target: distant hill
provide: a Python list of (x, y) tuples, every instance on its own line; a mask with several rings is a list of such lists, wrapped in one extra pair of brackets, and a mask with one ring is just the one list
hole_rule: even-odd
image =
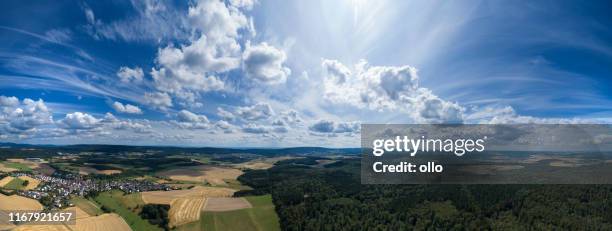
[(137, 152), (156, 151), (168, 153), (175, 153), (179, 152), (190, 153), (213, 154), (254, 154), (270, 156), (283, 155), (322, 155), (329, 154), (358, 155), (360, 152), (360, 148), (335, 148), (313, 147), (270, 148), (229, 148), (207, 147), (184, 147), (162, 146), (142, 146), (120, 145), (107, 145), (89, 144), (67, 145), (36, 145), (28, 144), (6, 143), (0, 143), (0, 147), (9, 148), (30, 148), (49, 149), (54, 151), (73, 152), (106, 152), (110, 153), (125, 152)]

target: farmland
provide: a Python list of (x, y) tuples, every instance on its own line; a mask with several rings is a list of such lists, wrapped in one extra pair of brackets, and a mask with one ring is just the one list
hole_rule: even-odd
[[(36, 188), (40, 183), (40, 181), (29, 176), (21, 176), (17, 178), (25, 182), (26, 181), (28, 182), (26, 186), (22, 189), (25, 190), (31, 190)], [(23, 185), (23, 182), (22, 183)]]
[(143, 203), (137, 200), (134, 196), (124, 196), (122, 192), (118, 191), (112, 191), (110, 192), (105, 192), (98, 195), (95, 199), (95, 201), (103, 206), (103, 210), (108, 210), (112, 212), (116, 213), (124, 219), (132, 230), (162, 230), (158, 226), (154, 226), (145, 220), (140, 217), (136, 211), (135, 213), (135, 207), (131, 207), (131, 205), (137, 205)]
[(131, 231), (130, 227), (122, 217), (114, 213), (106, 213), (108, 214), (103, 214), (99, 216), (96, 216), (79, 219), (77, 220), (75, 225), (69, 225), (72, 230), (93, 231)]
[(239, 176), (243, 174), (243, 172), (237, 169), (232, 168), (220, 167), (208, 165), (202, 165), (193, 167), (172, 169), (158, 173), (160, 174), (157, 175), (179, 181), (198, 182), (200, 183), (205, 182), (212, 185), (221, 186), (227, 186), (226, 179), (231, 180), (235, 180)]
[(209, 187), (197, 186), (191, 189), (182, 190), (164, 191), (153, 191), (145, 192), (141, 193), (143, 201), (148, 204), (171, 204), (172, 200), (179, 198), (190, 197), (231, 197), (236, 190), (231, 189), (227, 188), (215, 187)]
[(200, 218), (201, 211), (204, 204), (206, 198), (199, 196), (201, 197), (191, 197), (174, 199), (171, 203), (169, 214), (169, 227), (176, 227), (180, 225), (196, 221)]
[(8, 196), (1, 194), (0, 195), (0, 210), (42, 210), (43, 206), (37, 201), (33, 199), (28, 198), (16, 195)]
[(75, 197), (71, 199), (71, 202), (76, 206), (91, 216), (95, 216), (99, 215), (103, 213), (98, 204), (87, 199), (80, 197)]
[(3, 187), (8, 184), (15, 179), (15, 178), (11, 176), (7, 176), (3, 178), (0, 181), (0, 187)]
[(244, 198), (238, 197), (234, 197), (230, 198), (209, 198), (206, 203), (206, 205), (203, 209), (203, 211), (217, 212), (228, 211), (238, 210), (241, 209), (250, 208), (253, 206)]
[(178, 227), (178, 230), (208, 230), (206, 231), (227, 230), (231, 231), (234, 230), (240, 231), (247, 230), (258, 230), (262, 231), (275, 230), (280, 230), (279, 221), (274, 209), (270, 195), (265, 195), (261, 196), (256, 196), (246, 197), (246, 199), (253, 207), (229, 211), (216, 212), (208, 211), (203, 212), (199, 221)]
[(25, 181), (19, 178), (13, 178), (12, 180), (4, 185), (3, 188), (14, 190), (20, 190), (24, 188), (24, 185)]

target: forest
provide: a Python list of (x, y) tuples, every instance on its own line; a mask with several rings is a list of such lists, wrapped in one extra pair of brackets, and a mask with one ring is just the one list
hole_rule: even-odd
[(237, 192), (236, 196), (271, 193), (283, 230), (481, 230), (612, 230), (612, 187), (605, 185), (369, 185), (361, 184), (359, 172), (359, 159), (345, 159), (322, 167), (289, 161), (281, 162), (269, 169), (248, 171), (238, 179), (254, 189)]

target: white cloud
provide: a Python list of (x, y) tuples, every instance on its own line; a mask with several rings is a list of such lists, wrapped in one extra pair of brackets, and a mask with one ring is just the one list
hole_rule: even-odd
[(259, 134), (271, 133), (272, 129), (266, 126), (259, 125), (250, 123), (251, 124), (248, 124), (242, 128), (242, 131), (246, 133)]
[(52, 29), (45, 32), (45, 37), (52, 41), (56, 43), (65, 43), (71, 40), (71, 37), (72, 33), (70, 30), (66, 29)]
[(387, 110), (396, 110), (406, 112), (416, 122), (429, 122), (433, 123), (450, 122), (462, 122), (464, 108), (455, 103), (444, 101), (427, 89), (418, 86), (418, 77), (416, 68), (409, 66), (370, 66), (366, 61), (362, 60), (354, 67), (354, 71), (334, 60), (323, 60), (322, 65), (326, 73), (324, 81), (325, 93), (325, 98), (334, 103), (348, 104), (360, 108), (367, 108), (380, 111)]
[(16, 106), (19, 104), (19, 100), (17, 97), (11, 96), (13, 97), (0, 96), (0, 106), (7, 107), (12, 106)]
[(246, 16), (237, 8), (232, 5), (226, 5), (224, 2), (215, 0), (200, 0), (196, 5), (189, 8), (188, 17), (192, 27), (200, 30), (207, 38), (210, 43), (214, 45), (220, 45), (220, 48), (230, 48), (230, 50), (239, 46), (235, 40), (238, 36), (239, 30), (243, 29), (249, 25)]
[(200, 42), (205, 43), (205, 37), (190, 45), (180, 48), (168, 47), (160, 49), (158, 53), (157, 62), (160, 67), (153, 69), (151, 73), (157, 89), (165, 92), (176, 93), (186, 90), (191, 91), (204, 91), (223, 90), (224, 84), (219, 78), (214, 75), (214, 71), (223, 71), (228, 70), (238, 65), (238, 60), (233, 60), (232, 58), (211, 56), (210, 52), (216, 52), (208, 49), (216, 50), (213, 46), (212, 48), (200, 47)]
[(322, 133), (355, 133), (360, 131), (360, 123), (356, 122), (337, 122), (330, 120), (320, 120), (309, 126), (309, 130), (313, 132)]
[(52, 123), (52, 113), (47, 107), (42, 99), (36, 101), (26, 98), (19, 102), (19, 99), (15, 97), (0, 96), (0, 132), (18, 134), (32, 131), (33, 130), (42, 125)]
[(215, 127), (221, 130), (225, 133), (234, 133), (237, 127), (224, 120), (220, 120), (215, 123)]
[(144, 76), (143, 70), (139, 67), (131, 68), (123, 66), (117, 71), (117, 76), (121, 79), (119, 80), (125, 83), (135, 82), (137, 83), (142, 81)]
[(144, 98), (145, 102), (155, 108), (163, 110), (167, 109), (169, 107), (173, 106), (172, 101), (172, 100), (168, 94), (164, 92), (155, 92), (153, 93), (145, 93)]
[(571, 118), (543, 118), (520, 115), (510, 106), (504, 107), (486, 107), (482, 109), (475, 108), (470, 114), (466, 116), (466, 122), (470, 123), (487, 124), (589, 124), (598, 123), (598, 120)]
[(210, 128), (210, 123), (208, 119), (205, 115), (201, 115), (185, 110), (181, 110), (177, 115), (178, 120), (176, 121), (171, 121), (172, 123), (178, 127), (188, 129), (206, 129)]
[(323, 59), (322, 64), (322, 65), (324, 69), (327, 73), (328, 75), (328, 79), (333, 81), (338, 84), (342, 84), (346, 82), (346, 80), (350, 77), (351, 73), (349, 69), (337, 60), (331, 60)]
[(231, 0), (229, 1), (231, 5), (236, 7), (248, 9), (250, 10), (257, 1), (255, 0)]
[(247, 76), (258, 82), (272, 84), (284, 83), (289, 75), (291, 74), (291, 70), (283, 65), (286, 59), (286, 55), (284, 51), (274, 48), (276, 47), (271, 46), (264, 42), (258, 45), (252, 46), (247, 42), (246, 48), (243, 54), (243, 68)]
[(186, 110), (181, 110), (177, 115), (180, 122), (184, 122), (201, 123), (209, 123), (209, 121), (207, 117), (203, 115), (199, 115)]
[(189, 37), (189, 31), (186, 25), (187, 23), (182, 14), (170, 4), (167, 4), (163, 1), (157, 1), (131, 1), (133, 10), (137, 13), (114, 21), (105, 22), (96, 18), (93, 10), (87, 6), (84, 7), (84, 11), (88, 24), (84, 27), (90, 35), (96, 39), (120, 40), (142, 42), (146, 41), (160, 43), (167, 40), (184, 39)]
[(159, 66), (151, 71), (157, 90), (176, 94), (184, 91), (202, 92), (220, 90), (225, 89), (225, 84), (215, 75), (240, 67), (241, 47), (238, 41), (239, 31), (248, 26), (246, 16), (239, 10), (232, 6), (228, 6), (221, 1), (211, 0), (202, 0), (189, 8), (187, 17), (191, 27), (194, 31), (194, 39), (190, 39), (188, 44), (177, 47), (169, 46), (159, 49), (156, 61)]
[(231, 121), (235, 119), (235, 115), (231, 112), (227, 111), (220, 107), (218, 107), (217, 110), (217, 115), (222, 118), (222, 119)]
[(286, 123), (290, 124), (294, 124), (302, 122), (302, 118), (299, 116), (297, 111), (293, 110), (289, 110), (281, 113), (281, 117)]
[(114, 115), (110, 113), (106, 113), (104, 118), (100, 122), (108, 126), (113, 129), (122, 130), (129, 130), (133, 131), (137, 133), (153, 133), (152, 127), (147, 119), (140, 122), (129, 120), (123, 120), (117, 119)]
[(69, 129), (75, 129), (86, 130), (96, 128), (100, 125), (101, 120), (96, 118), (90, 114), (79, 112), (75, 112), (66, 114), (65, 118), (59, 121), (58, 120), (59, 126)]
[(138, 107), (134, 105), (129, 104), (125, 104), (125, 105), (117, 101), (115, 101), (112, 105), (113, 109), (116, 111), (120, 113), (137, 114), (142, 114), (142, 110)]
[(274, 112), (269, 104), (265, 103), (258, 103), (256, 104), (251, 106), (241, 107), (238, 108), (235, 113), (241, 118), (245, 120), (264, 120), (270, 118), (274, 113)]

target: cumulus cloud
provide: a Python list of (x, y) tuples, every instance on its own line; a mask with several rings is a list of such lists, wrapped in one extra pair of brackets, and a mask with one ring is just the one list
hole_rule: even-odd
[(247, 76), (258, 82), (270, 84), (284, 83), (289, 75), (291, 74), (291, 70), (284, 65), (286, 58), (285, 52), (267, 44), (265, 42), (258, 45), (252, 46), (247, 42), (246, 48), (243, 54), (243, 68)]
[(17, 97), (11, 96), (13, 97), (0, 96), (0, 106), (7, 107), (16, 106), (19, 104), (19, 100)]
[(152, 93), (145, 93), (144, 98), (145, 102), (149, 105), (155, 108), (159, 109), (164, 110), (173, 105), (171, 97), (166, 93), (164, 92), (156, 92)]
[(225, 133), (231, 133), (235, 132), (236, 128), (236, 126), (224, 120), (220, 120), (215, 123), (215, 127), (220, 130), (224, 132)]
[(356, 122), (337, 122), (329, 120), (320, 120), (309, 126), (309, 130), (313, 132), (322, 133), (355, 133), (360, 131), (360, 124)]
[(274, 113), (274, 112), (270, 105), (266, 103), (258, 103), (256, 104), (251, 106), (241, 107), (237, 108), (236, 113), (239, 117), (245, 120), (262, 120), (270, 118)]
[(68, 129), (75, 129), (86, 130), (96, 128), (100, 125), (101, 120), (96, 118), (90, 114), (79, 112), (75, 112), (71, 113), (67, 113), (63, 119), (58, 121), (59, 126)]
[(455, 103), (442, 100), (428, 89), (418, 86), (418, 77), (416, 68), (409, 66), (372, 66), (363, 60), (356, 64), (353, 71), (336, 60), (322, 60), (322, 66), (326, 74), (324, 80), (325, 98), (334, 103), (340, 103), (352, 105), (361, 108), (368, 108), (374, 110), (397, 110), (406, 112), (415, 122), (432, 122), (436, 123), (447, 122), (462, 122), (464, 108)]
[(231, 121), (235, 119), (235, 115), (232, 112), (224, 110), (223, 108), (219, 107), (217, 109), (217, 115), (222, 118), (222, 119)]
[(52, 113), (47, 107), (42, 99), (35, 101), (28, 98), (23, 99), (20, 103), (19, 98), (13, 97), (0, 96), (0, 130), (7, 133), (18, 134), (31, 131), (42, 125), (52, 123)]
[(176, 93), (184, 90), (193, 91), (205, 91), (220, 90), (224, 88), (224, 84), (219, 78), (214, 75), (214, 70), (228, 70), (233, 66), (237, 66), (238, 61), (233, 61), (222, 57), (214, 58), (207, 49), (211, 49), (215, 50), (215, 48), (205, 48), (206, 39), (202, 38), (193, 44), (180, 48), (168, 47), (160, 49), (158, 53), (157, 61), (159, 68), (153, 69), (151, 75), (158, 90), (172, 93)]
[(205, 115), (200, 115), (186, 110), (182, 110), (177, 113), (177, 118), (178, 120), (171, 121), (172, 123), (178, 127), (188, 129), (205, 129), (210, 128), (210, 123), (208, 119)]
[(293, 110), (289, 110), (281, 113), (281, 119), (285, 122), (289, 124), (295, 124), (300, 123), (302, 122), (302, 118), (299, 116), (297, 111)]
[(328, 79), (333, 81), (335, 83), (340, 84), (345, 83), (348, 78), (350, 77), (351, 73), (351, 72), (348, 68), (338, 61), (336, 60), (330, 60), (324, 59), (322, 62), (322, 66), (328, 75)]
[(129, 130), (133, 131), (137, 133), (153, 133), (152, 127), (147, 120), (137, 121), (129, 120), (121, 120), (117, 118), (111, 113), (106, 113), (104, 117), (101, 121), (101, 123), (113, 129), (120, 130)]
[(263, 134), (272, 132), (270, 127), (254, 124), (250, 123), (252, 124), (248, 124), (242, 128), (242, 131), (246, 133), (259, 134)]
[(120, 113), (137, 114), (142, 114), (142, 110), (138, 107), (134, 105), (129, 104), (125, 104), (125, 105), (117, 101), (116, 101), (112, 104), (112, 108), (116, 111)]
[(222, 1), (212, 0), (202, 0), (189, 7), (186, 20), (193, 33), (190, 39), (184, 44), (177, 47), (170, 45), (159, 49), (156, 60), (157, 66), (150, 71), (156, 87), (159, 91), (171, 93), (190, 103), (194, 102), (200, 92), (225, 90), (225, 83), (220, 79), (219, 75), (239, 67), (242, 54), (242, 49), (238, 40), (240, 36), (240, 31), (251, 27), (249, 21), (240, 9), (244, 4), (239, 7), (231, 4), (226, 4)]
[(229, 1), (231, 5), (239, 8), (252, 9), (253, 6), (256, 2), (256, 0), (231, 0)]
[(136, 82), (140, 82), (143, 80), (144, 74), (143, 70), (139, 67), (131, 68), (123, 66), (117, 71), (117, 75), (120, 79), (120, 81), (125, 83)]

